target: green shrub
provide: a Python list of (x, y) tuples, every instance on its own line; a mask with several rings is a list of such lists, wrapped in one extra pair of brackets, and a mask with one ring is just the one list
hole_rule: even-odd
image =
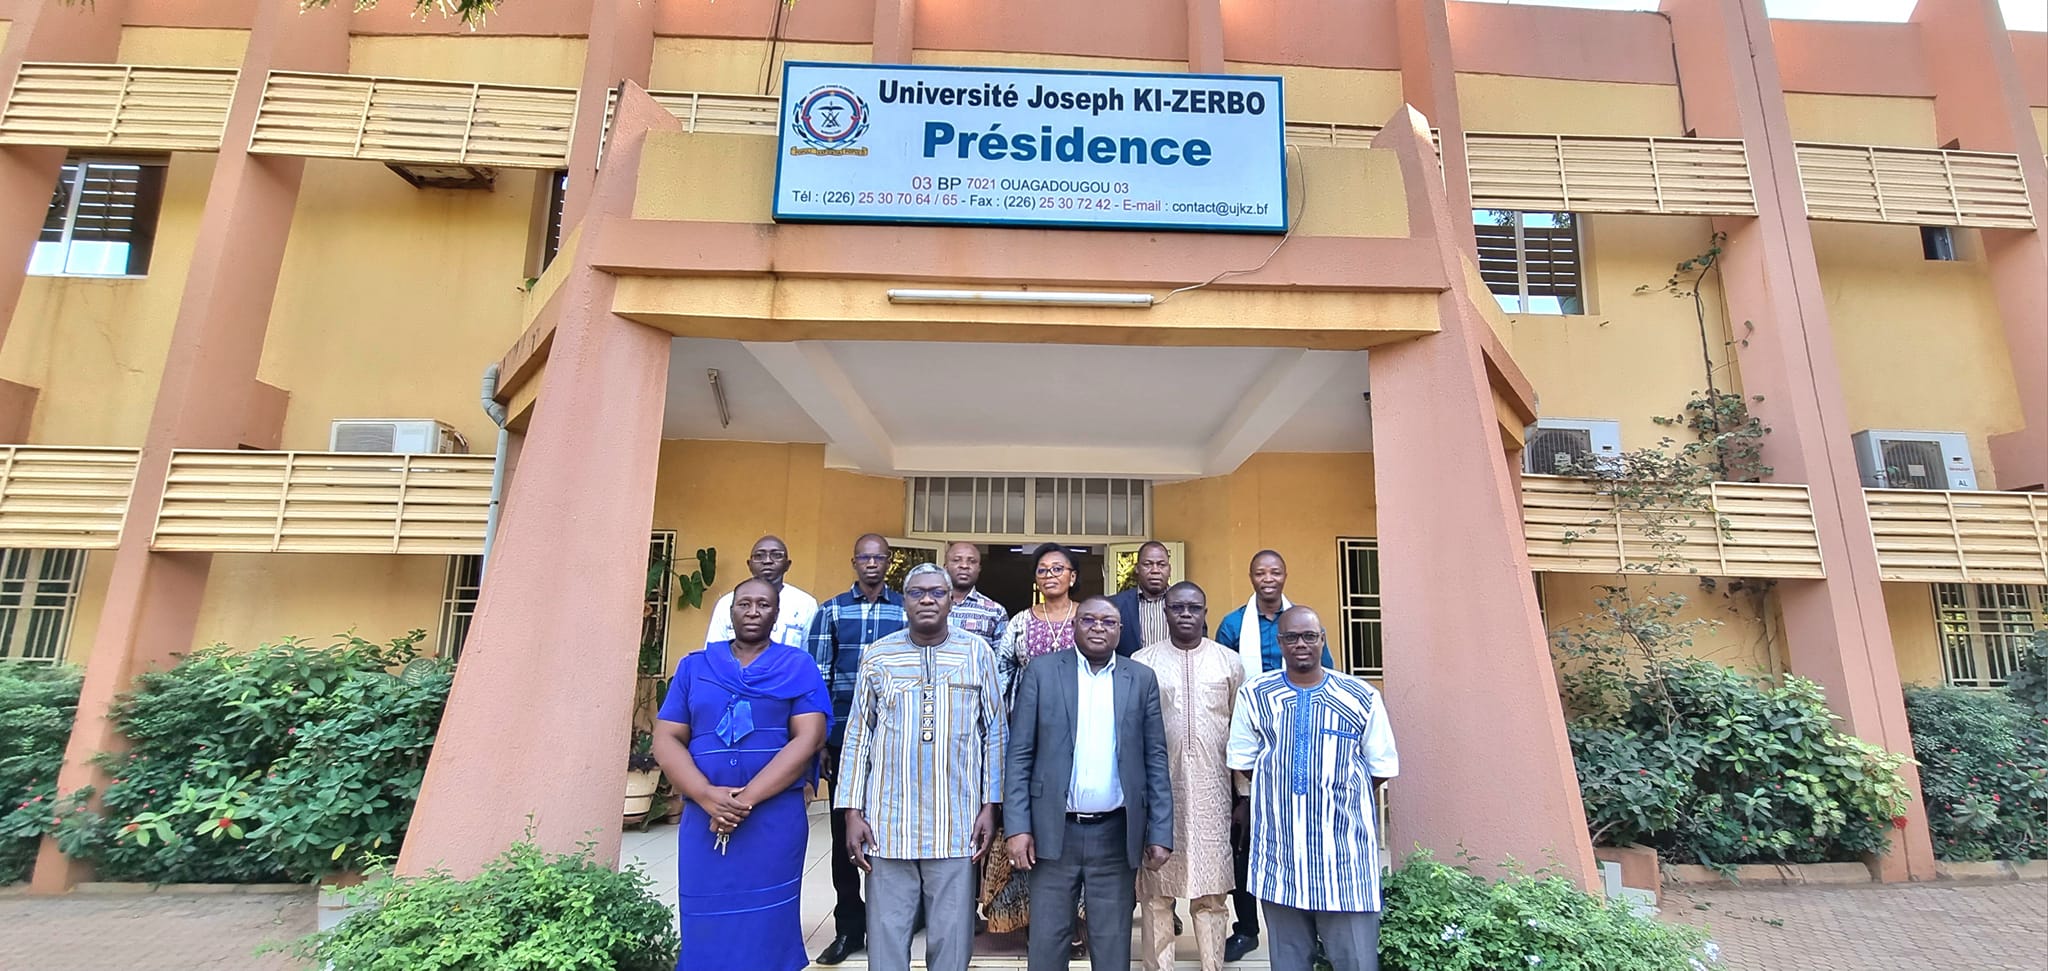
[(2026, 707), (2039, 719), (2048, 719), (2048, 626), (2034, 631), (2028, 643), (2020, 648), (2019, 664), (2010, 672), (2006, 692), (2017, 702)]
[(1713, 948), (1697, 930), (1660, 923), (1587, 893), (1563, 877), (1515, 874), (1492, 884), (1463, 868), (1436, 862), (1425, 853), (1412, 857), (1385, 882), (1379, 955), (1385, 971), (1498, 971), (1537, 968), (1547, 971), (1698, 971), (1719, 967)]
[(242, 882), (303, 881), (395, 852), (410, 816), (453, 674), (447, 662), (416, 657), (417, 631), (382, 646), (348, 635), (322, 650), (294, 640), (240, 652), (217, 646), (192, 653), (171, 669), (145, 673), (113, 710), (117, 726), (132, 744), (128, 753), (100, 756), (110, 778), (99, 813), (80, 810), (66, 817), (58, 835), (65, 852), (93, 863), (105, 879), (159, 882)]
[(400, 878), (378, 872), (368, 883), (345, 892), (350, 902), (373, 907), (353, 914), (334, 929), (303, 939), (291, 948), (297, 956), (337, 971), (667, 971), (676, 965), (679, 943), (670, 910), (648, 893), (646, 877), (636, 871), (619, 872), (591, 860), (588, 848), (577, 854), (550, 857), (529, 842), (515, 844), (474, 879), (461, 880), (439, 872), (416, 878)]
[(1582, 714), (1570, 723), (1569, 732), (1590, 828), (1597, 844), (1654, 846), (1666, 860), (1724, 867), (1745, 863), (1852, 861), (1884, 850), (1909, 798), (1898, 772), (1905, 759), (1836, 730), (1818, 685), (1792, 676), (1781, 684), (1750, 677), (1704, 659), (1659, 660), (1636, 670), (1616, 673), (1620, 704)]
[(71, 729), (80, 689), (80, 675), (75, 669), (0, 663), (0, 886), (26, 879), (43, 836), (54, 830), (56, 780)]
[(1905, 700), (1936, 857), (1954, 861), (2048, 858), (2048, 718), (2006, 693), (1949, 688), (1908, 688)]

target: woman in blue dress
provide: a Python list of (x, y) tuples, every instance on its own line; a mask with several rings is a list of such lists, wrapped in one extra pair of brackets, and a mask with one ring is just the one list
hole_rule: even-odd
[(769, 641), (778, 610), (778, 589), (752, 578), (736, 587), (730, 612), (735, 637), (682, 659), (662, 706), (654, 735), (654, 753), (671, 783), (687, 800), (678, 829), (681, 944), (677, 971), (797, 971), (807, 966), (799, 910), (802, 868), (809, 823), (803, 786), (816, 777), (818, 754), (827, 736), (831, 709), (829, 693), (814, 661), (800, 650)]

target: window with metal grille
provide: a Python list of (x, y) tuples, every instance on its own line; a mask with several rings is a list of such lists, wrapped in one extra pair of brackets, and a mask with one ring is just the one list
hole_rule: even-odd
[(1150, 487), (1148, 480), (1096, 477), (934, 476), (913, 478), (910, 489), (909, 532), (914, 535), (954, 538), (991, 537), (1080, 537), (1127, 538), (1149, 536), (1148, 504)]
[[(483, 574), (483, 558), (478, 555), (450, 556), (444, 591), (437, 644), (441, 656), (458, 660), (469, 633), (479, 599)], [(656, 530), (650, 535), (648, 585), (643, 613), (643, 643), (658, 643), (666, 650), (669, 615), (668, 604), (673, 595), (673, 572), (677, 535), (674, 530)]]
[(77, 159), (64, 164), (30, 261), (29, 273), (44, 275), (137, 276), (148, 272), (164, 190), (165, 166), (161, 162), (115, 159)]
[(1942, 659), (1945, 682), (1955, 687), (1993, 688), (2005, 685), (2039, 623), (2042, 601), (2032, 586), (2016, 584), (1971, 584), (1941, 583), (1933, 585), (1936, 615), (1942, 646)]
[(84, 576), (85, 552), (76, 550), (0, 549), (0, 662), (57, 663), (63, 660)]
[(1337, 540), (1340, 573), (1343, 663), (1348, 672), (1360, 677), (1379, 678), (1383, 676), (1383, 656), (1378, 551), (1376, 538), (1341, 538)]
[(1522, 212), (1503, 210), (1474, 210), (1474, 222), (1481, 276), (1503, 310), (1512, 313), (1553, 314), (1585, 314), (1579, 217), (1569, 212)]
[(557, 170), (550, 179), (547, 222), (543, 241), (540, 269), (544, 271), (558, 253), (562, 242), (568, 174), (567, 170)]

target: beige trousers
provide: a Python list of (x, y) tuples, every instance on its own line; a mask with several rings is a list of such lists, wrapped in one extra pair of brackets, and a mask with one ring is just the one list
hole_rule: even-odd
[[(1229, 928), (1228, 894), (1217, 894), (1193, 898), (1191, 902), (1191, 918), (1202, 971), (1221, 971), (1224, 965), (1225, 943)], [(1173, 913), (1177, 898), (1160, 896), (1143, 901), (1141, 924), (1141, 960), (1146, 971), (1170, 971), (1174, 966), (1176, 936), (1173, 931)]]

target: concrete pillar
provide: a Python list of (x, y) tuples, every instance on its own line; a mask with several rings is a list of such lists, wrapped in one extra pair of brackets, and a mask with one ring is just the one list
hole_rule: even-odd
[(1919, 28), (1935, 90), (1937, 137), (1944, 143), (1954, 140), (1964, 149), (2017, 154), (2032, 203), (2037, 230), (1980, 230), (2016, 383), (2024, 426), (1990, 437), (1991, 457), (1998, 489), (2048, 489), (2048, 283), (2048, 175), (2048, 161), (2030, 113), (2031, 98), (2022, 83), (2012, 45), (1997, 0), (1950, 0), (1918, 3), (1911, 18)]
[(1442, 159), (1441, 174), (1448, 206), (1454, 211), (1454, 237), (1463, 249), (1476, 260), (1476, 238), (1470, 215), (1472, 200), (1467, 169), (1464, 129), (1457, 91), (1446, 0), (1396, 0), (1395, 11), (1397, 39), (1404, 100), (1423, 114), (1437, 130)]
[[(22, 63), (32, 61), (112, 62), (116, 58), (127, 0), (106, 0), (97, 4), (67, 3), (62, 0), (24, 0), (18, 6), (0, 53), (0, 100), (9, 96)], [(30, 256), (47, 214), (56, 182), (68, 150), (62, 147), (0, 145), (0, 343), (4, 341), (20, 297)], [(21, 430), (7, 441), (26, 441), (36, 390), (11, 382), (0, 382), (0, 428)]]
[(603, 122), (610, 90), (629, 80), (644, 87), (649, 83), (654, 45), (654, 16), (656, 4), (647, 0), (596, 0), (591, 10), (585, 65), (578, 91), (577, 124), (571, 142), (562, 226), (564, 236), (582, 220), (589, 203), (604, 133)]
[(915, 46), (915, 27), (917, 0), (875, 0), (872, 54), (873, 64), (910, 64)]
[(1392, 830), (1388, 846), (1398, 858), (1419, 844), (1450, 861), (1461, 848), (1491, 862), (1511, 857), (1532, 867), (1556, 862), (1588, 888), (1595, 886), (1593, 857), (1547, 640), (1538, 611), (1511, 468), (1501, 440), (1483, 350), (1488, 325), (1473, 302), (1490, 296), (1469, 291), (1460, 257), (1460, 224), (1469, 229), (1469, 213), (1448, 203), (1422, 116), (1404, 109), (1374, 141), (1374, 147), (1398, 152), (1413, 234), (1436, 246), (1452, 288), (1437, 299), (1441, 333), (1370, 352), (1375, 483), (1381, 564), (1386, 698), (1402, 754), (1402, 776), (1390, 787)]
[[(119, 546), (113, 553), (113, 567), (59, 784), (64, 793), (105, 780), (89, 761), (98, 752), (118, 749), (123, 743), (108, 717), (112, 701), (141, 671), (171, 663), (174, 654), (191, 648), (211, 557), (204, 553), (153, 553), (149, 548), (171, 451), (178, 448), (234, 449), (245, 436), (251, 392), (223, 393), (223, 389), (253, 389), (304, 164), (300, 159), (252, 155), (245, 152), (267, 73), (273, 69), (343, 72), (347, 68), (349, 8), (342, 4), (301, 13), (297, 0), (260, 0), (207, 198)], [(32, 887), (39, 892), (59, 892), (83, 877), (83, 867), (63, 857), (47, 839), (39, 856)]]
[[(1853, 452), (1844, 396), (1769, 25), (1760, 0), (1667, 0), (1695, 125), (1704, 136), (1743, 139), (1759, 204), (1757, 218), (1716, 219), (1715, 227), (1728, 235), (1721, 261), (1729, 320), (1749, 322), (1756, 329), (1736, 348), (1744, 389), (1765, 399), (1754, 410), (1773, 430), (1763, 454), (1777, 481), (1807, 483), (1815, 511), (1825, 580), (1784, 580), (1778, 587), (1792, 672), (1819, 682), (1845, 730), (1892, 751), (1911, 755), (1911, 743), (1868, 514)], [(1934, 879), (1932, 849), (1915, 769), (1910, 765), (1903, 771), (1914, 795), (1906, 829), (1897, 834), (1880, 870), (1884, 880)]]
[[(616, 281), (579, 257), (550, 303), (557, 317), (540, 397), (524, 435), (516, 484), (499, 526), (491, 564), (398, 866), (403, 874), (444, 867), (467, 877), (529, 832), (549, 852), (567, 852), (593, 841), (599, 860), (616, 862), (644, 591), (646, 543), (653, 514), (671, 336), (610, 312)], [(584, 230), (587, 240), (607, 232), (607, 217), (629, 217), (646, 131), (681, 129), (678, 121), (634, 84), (620, 98), (605, 167), (595, 178)]]
[(1187, 0), (1188, 61), (1190, 73), (1202, 74), (1226, 74), (1224, 31), (1219, 0)]

